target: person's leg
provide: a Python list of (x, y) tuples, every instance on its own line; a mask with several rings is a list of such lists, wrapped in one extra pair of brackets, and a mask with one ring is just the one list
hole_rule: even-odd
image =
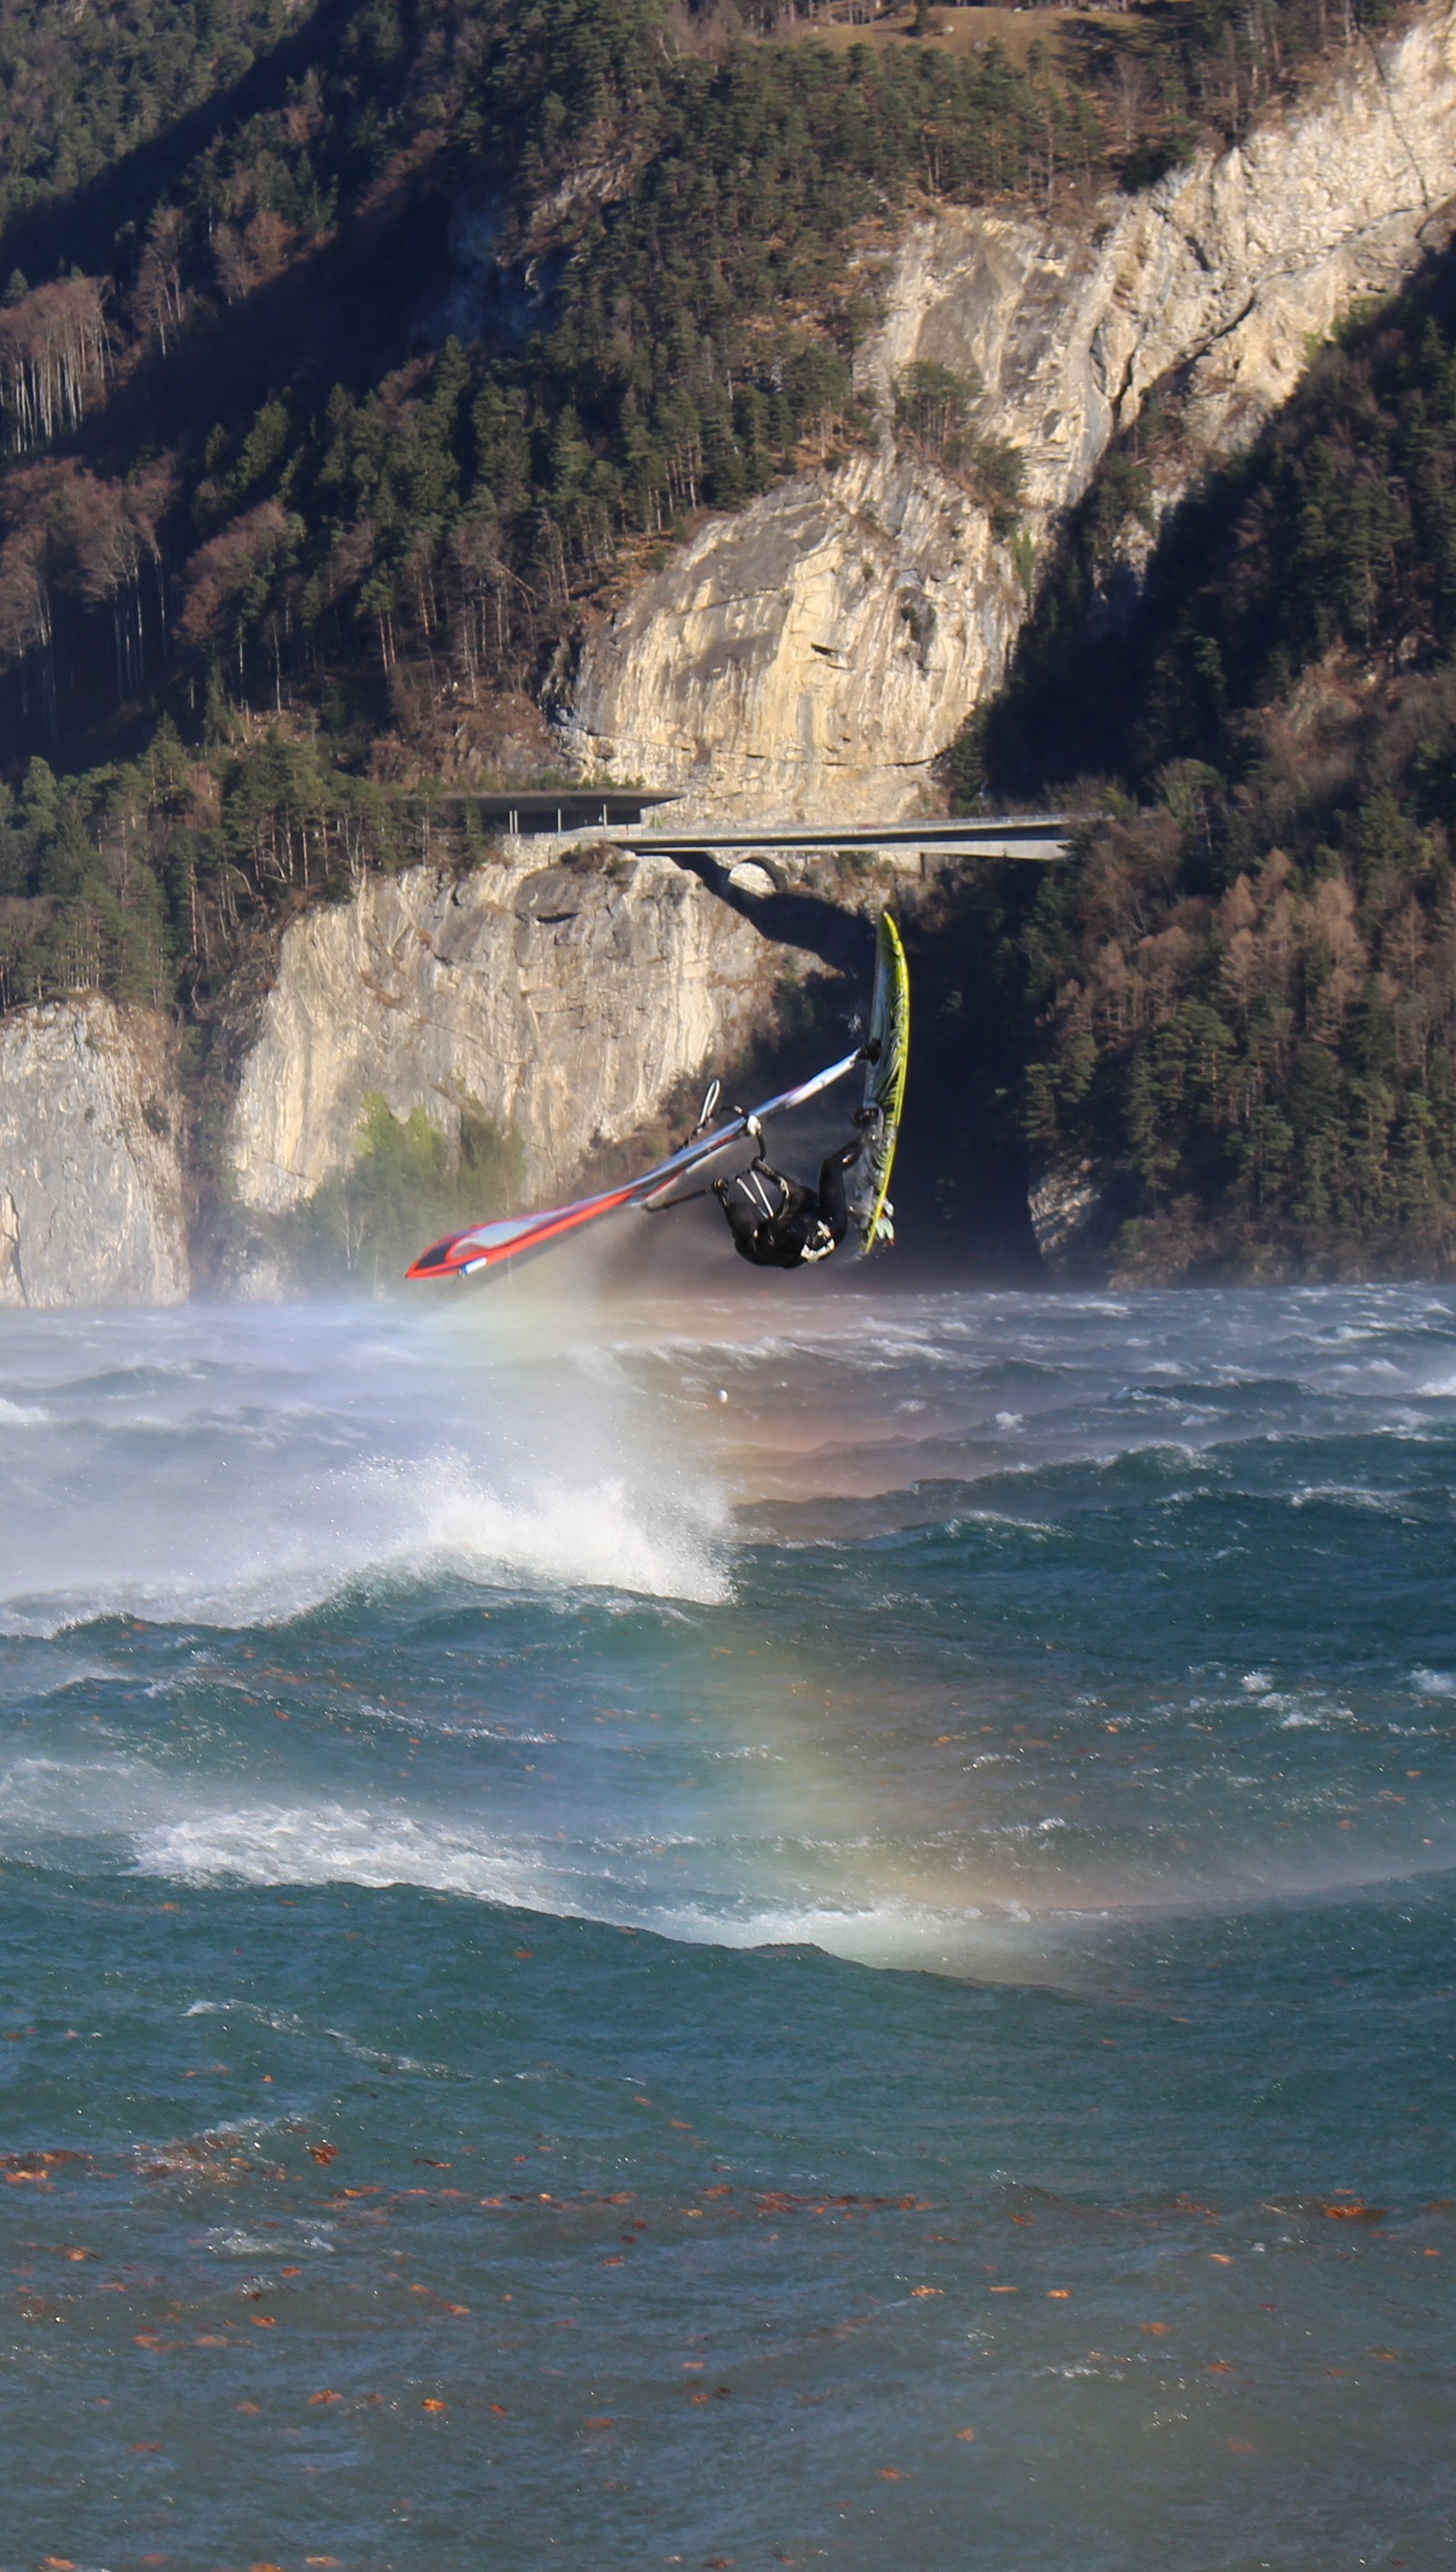
[(846, 1188), (847, 1174), (859, 1158), (861, 1146), (856, 1137), (825, 1158), (819, 1170), (818, 1201), (820, 1214), (828, 1225), (837, 1243), (843, 1240), (849, 1225)]

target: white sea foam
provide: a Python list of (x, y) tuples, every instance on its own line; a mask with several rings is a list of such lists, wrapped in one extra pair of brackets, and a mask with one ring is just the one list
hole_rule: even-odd
[(117, 1614), (228, 1625), (272, 1625), (316, 1608), (347, 1590), (442, 1578), (550, 1590), (602, 1589), (635, 1595), (715, 1604), (731, 1596), (721, 1506), (703, 1486), (649, 1492), (618, 1474), (583, 1485), (545, 1474), (498, 1481), (455, 1451), (439, 1451), (411, 1465), (376, 1459), (300, 1483), (281, 1505), (242, 1505), (232, 1529), (204, 1508), (191, 1529), (160, 1504), (143, 1526), (129, 1530), (124, 1518), (106, 1531), (109, 1551), (134, 1562), (41, 1590), (28, 1584), (0, 1604), (0, 1631), (18, 1637), (49, 1636), (81, 1623)]
[[(489, 1487), (459, 1459), (435, 1479), (434, 1493), (415, 1528), (401, 1536), (387, 1566), (422, 1574), (450, 1568), (471, 1576), (500, 1572), (546, 1586), (597, 1587), (714, 1603), (728, 1598), (729, 1586), (720, 1551), (722, 1516), (703, 1492), (679, 1493), (670, 1512), (649, 1508), (623, 1477), (610, 1477), (583, 1490), (546, 1482), (527, 1498), (510, 1498)], [(383, 1498), (403, 1502), (405, 1479), (395, 1467), (375, 1469)]]
[(189, 1812), (136, 1835), (133, 1862), (138, 1873), (196, 1880), (218, 1878), (253, 1884), (350, 1882), (376, 1889), (401, 1884), (462, 1893), (510, 1905), (574, 1912), (578, 1906), (561, 1901), (561, 1888), (534, 1854), (497, 1838), (387, 1809), (331, 1804), (302, 1806), (256, 1805)]
[(250, 2234), (236, 2227), (212, 2227), (203, 2237), (209, 2250), (218, 2256), (278, 2259), (299, 2248), (325, 2253), (334, 2253), (339, 2246), (330, 2238), (336, 2230), (334, 2225), (316, 2220), (283, 2219), (269, 2236)]
[(307, 1307), (269, 1316), (187, 1313), (82, 1329), (68, 1316), (28, 1328), (0, 1398), (0, 1506), (8, 1536), (0, 1580), (0, 1632), (41, 1638), (88, 1619), (116, 1615), (272, 1624), (320, 1606), (353, 1587), (443, 1578), (561, 1591), (593, 1588), (626, 1595), (714, 1602), (729, 1596), (726, 1514), (715, 1488), (617, 1356), (577, 1329), (537, 1347), (527, 1313), (438, 1339), (412, 1315), (361, 1332), (362, 1317)]
[(449, 2067), (364, 2044), (346, 2032), (329, 2026), (322, 2029), (307, 2023), (296, 2014), (248, 2002), (199, 2000), (191, 2004), (183, 2014), (186, 2018), (217, 2017), (231, 2022), (241, 2018), (269, 2028), (274, 2032), (295, 2037), (317, 2050), (321, 2035), (357, 2059), (393, 2072), (421, 2072), (445, 2076)]
[(119, 1756), (78, 1760), (29, 1752), (13, 1760), (0, 1776), (0, 1833), (10, 1846), (32, 1835), (81, 1836), (125, 1830), (156, 1811), (167, 1790), (160, 1776), (143, 1764)]
[[(670, 1816), (604, 1836), (551, 1785), (524, 1827), (505, 1832), (470, 1810), (410, 1810), (402, 1796), (369, 1800), (241, 1795), (223, 1779), (174, 1774), (137, 1762), (18, 1762), (0, 1789), (0, 1845), (54, 1859), (56, 1841), (110, 1840), (133, 1873), (156, 1880), (260, 1887), (346, 1885), (376, 1891), (407, 1886), (518, 1909), (735, 1948), (808, 1943), (861, 1963), (960, 1974), (1040, 1974), (1049, 1944), (1081, 1939), (1086, 1922), (1269, 1890), (1255, 1860), (1251, 1878), (1214, 1883), (1197, 1867), (1179, 1884), (1158, 1868), (1084, 1886), (1060, 1871), (1039, 1885), (1008, 1870), (1062, 1840), (1062, 1816), (1024, 1823), (983, 1818), (971, 1843), (900, 1849), (846, 1821), (839, 1830), (796, 1828), (776, 1802), (777, 1829), (743, 1831), (730, 1808), (691, 1832)], [(222, 1997), (187, 2004), (187, 2017), (254, 2021), (317, 2050), (326, 2042), (394, 2071), (440, 2069), (365, 2047), (343, 2026), (314, 2024), (274, 2004)], [(1338, 1880), (1358, 1883), (1369, 1870), (1353, 1851)], [(1297, 1890), (1296, 1876), (1280, 1856), (1281, 1889)], [(1322, 1805), (1336, 1811), (1342, 1799), (1332, 1786)], [(1214, 1770), (1229, 1785), (1259, 1781)]]
[(860, 1904), (805, 1900), (719, 1908), (691, 1901), (656, 1913), (648, 1925), (663, 1935), (740, 1950), (811, 1946), (851, 1961), (878, 1967), (990, 1978), (1006, 1973), (1017, 1979), (1041, 1974), (1043, 1958), (1064, 1927), (1064, 1915), (1036, 1914), (1020, 1901), (1004, 1899), (950, 1906), (889, 1897)]
[[(229, 1881), (251, 1885), (347, 1883), (366, 1887), (415, 1886), (522, 1909), (648, 1930), (687, 1941), (739, 1948), (808, 1943), (862, 1962), (957, 1972), (989, 1969), (1000, 1955), (1023, 1954), (1038, 1915), (1013, 1896), (943, 1904), (896, 1897), (851, 1900), (777, 1898), (740, 1889), (676, 1899), (642, 1879), (640, 1860), (697, 1845), (688, 1834), (618, 1852), (577, 1851), (578, 1863), (558, 1848), (525, 1845), (480, 1830), (376, 1807), (259, 1805), (191, 1812), (135, 1835), (133, 1861), (136, 1873), (189, 1881)], [(290, 2033), (277, 2016), (252, 2004), (192, 2003), (189, 2016), (252, 2016)], [(853, 1865), (856, 1852), (840, 1847), (839, 1858)], [(346, 2045), (340, 2030), (324, 2033)]]

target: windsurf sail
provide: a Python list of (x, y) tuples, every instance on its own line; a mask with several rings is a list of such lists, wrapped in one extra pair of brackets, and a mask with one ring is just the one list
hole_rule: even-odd
[(888, 912), (881, 915), (866, 1056), (865, 1108), (868, 1112), (865, 1144), (848, 1192), (851, 1222), (859, 1237), (859, 1256), (894, 1241), (889, 1189), (899, 1132), (908, 1065), (910, 1007), (908, 964), (896, 922)]
[(533, 1253), (613, 1212), (635, 1207), (652, 1211), (670, 1202), (674, 1186), (747, 1133), (752, 1119), (762, 1123), (810, 1101), (850, 1073), (864, 1057), (858, 1049), (802, 1083), (748, 1111), (738, 1112), (710, 1133), (697, 1135), (631, 1183), (536, 1214), (488, 1222), (430, 1244), (405, 1272), (409, 1281), (474, 1275)]

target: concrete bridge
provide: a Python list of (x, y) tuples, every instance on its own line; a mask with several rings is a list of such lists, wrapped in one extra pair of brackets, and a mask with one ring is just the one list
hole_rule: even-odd
[(1048, 864), (1065, 857), (1074, 821), (1060, 813), (958, 818), (932, 817), (894, 824), (840, 822), (814, 826), (766, 820), (756, 825), (675, 825), (667, 807), (681, 800), (673, 795), (646, 790), (577, 788), (485, 793), (455, 790), (433, 800), (450, 810), (473, 808), (483, 826), (514, 836), (601, 841), (626, 849), (649, 849), (678, 860), (714, 860), (727, 875), (748, 877), (750, 869), (773, 885), (787, 872), (770, 861), (857, 852), (875, 855), (921, 873), (926, 860), (1007, 858)]
[(956, 856), (1053, 862), (1065, 856), (1073, 823), (1063, 815), (1020, 815), (991, 819), (927, 819), (914, 823), (808, 826), (766, 823), (754, 828), (691, 828), (678, 832), (669, 821), (615, 831), (610, 837), (619, 845), (650, 847), (675, 857), (712, 857), (728, 864), (760, 854), (788, 856), (861, 851), (894, 858), (899, 852), (914, 858)]

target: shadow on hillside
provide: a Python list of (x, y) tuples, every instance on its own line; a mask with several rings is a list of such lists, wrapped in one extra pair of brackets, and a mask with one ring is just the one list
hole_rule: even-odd
[(763, 896), (733, 885), (729, 868), (709, 855), (682, 853), (675, 862), (698, 877), (707, 890), (773, 942), (811, 954), (833, 970), (868, 988), (874, 965), (876, 928), (864, 914), (843, 910), (820, 896), (799, 892), (777, 892)]
[(36, 281), (73, 265), (88, 271), (110, 266), (117, 253), (117, 235), (133, 220), (139, 195), (149, 208), (164, 198), (182, 171), (225, 128), (284, 102), (289, 88), (332, 50), (355, 14), (352, 0), (320, 0), (313, 13), (234, 82), (64, 196), (56, 196), (17, 215), (0, 237), (0, 275), (17, 268)]

